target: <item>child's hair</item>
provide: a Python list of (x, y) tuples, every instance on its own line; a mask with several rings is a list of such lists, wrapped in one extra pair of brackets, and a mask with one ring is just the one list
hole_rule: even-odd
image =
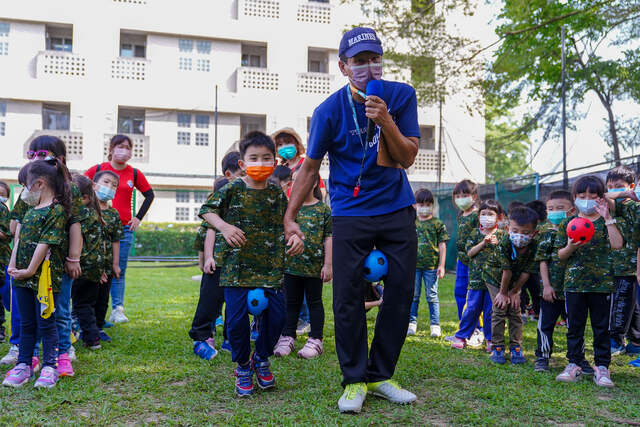
[(433, 204), (434, 202), (434, 198), (432, 193), (429, 189), (425, 188), (421, 188), (415, 192), (415, 198), (417, 203), (422, 203)]
[(83, 175), (79, 174), (73, 174), (72, 176), (73, 182), (77, 185), (79, 190), (82, 195), (88, 197), (89, 201), (88, 207), (95, 210), (98, 215), (100, 223), (104, 226), (104, 221), (101, 214), (101, 210), (98, 199), (94, 190), (93, 186), (93, 182), (87, 177)]
[(35, 180), (42, 178), (54, 192), (55, 202), (61, 204), (68, 215), (71, 213), (71, 192), (69, 184), (65, 176), (66, 167), (56, 158), (51, 160), (36, 160), (25, 165), (21, 170), (19, 174), (19, 182), (23, 185), (27, 187), (31, 186)]
[(495, 212), (498, 216), (503, 214), (505, 212), (504, 211), (500, 203), (493, 199), (487, 199), (482, 201), (480, 206), (479, 211), (486, 210), (491, 210)]
[(132, 150), (133, 148), (133, 144), (132, 140), (126, 135), (118, 134), (112, 137), (109, 144), (109, 149), (108, 160), (112, 160), (112, 155), (111, 153), (114, 148), (122, 143), (127, 142)]
[(215, 192), (217, 191), (226, 185), (229, 181), (226, 177), (221, 177), (217, 179), (216, 179), (214, 183), (213, 191)]
[(535, 211), (538, 215), (538, 219), (540, 223), (541, 222), (545, 221), (547, 217), (546, 204), (543, 202), (539, 200), (534, 200), (527, 203), (526, 206), (530, 208)]
[(292, 178), (292, 172), (290, 168), (283, 165), (279, 165), (275, 167), (273, 174), (268, 178), (268, 181), (276, 185), (280, 185), (284, 181), (290, 181)]
[(321, 178), (319, 172), (316, 172), (313, 190), (313, 194), (315, 198), (321, 201), (323, 200), (323, 198), (322, 193), (320, 188)]
[(222, 165), (222, 169), (223, 175), (227, 171), (234, 173), (240, 169), (238, 162), (241, 158), (240, 152), (236, 151), (231, 151), (224, 156), (221, 163)]
[(636, 175), (633, 170), (627, 167), (623, 166), (618, 166), (608, 171), (606, 178), (606, 183), (618, 180), (622, 180), (629, 184), (635, 184), (636, 179)]
[(50, 135), (41, 135), (32, 140), (29, 145), (29, 150), (35, 151), (42, 150), (46, 150), (52, 152), (55, 157), (61, 159), (61, 168), (66, 180), (71, 181), (71, 175), (66, 166), (66, 157), (67, 153), (65, 143), (60, 138)]
[(108, 170), (101, 170), (94, 175), (93, 182), (97, 183), (100, 179), (102, 177), (106, 175), (110, 176), (115, 179), (117, 185), (119, 182), (119, 177), (115, 172)]
[(478, 185), (474, 182), (468, 179), (464, 179), (456, 184), (453, 189), (453, 196), (459, 195), (461, 194), (465, 194), (473, 196), (478, 196)]
[(9, 197), (11, 193), (10, 191), (10, 187), (3, 181), (0, 181), (0, 188), (4, 189), (6, 192), (7, 197)]
[(568, 191), (564, 190), (557, 190), (550, 193), (547, 198), (547, 201), (561, 199), (566, 200), (573, 204), (574, 200), (574, 198), (572, 194)]
[(243, 160), (245, 155), (248, 148), (253, 146), (258, 147), (262, 146), (267, 148), (271, 152), (275, 159), (275, 144), (271, 138), (263, 132), (257, 131), (253, 131), (245, 135), (239, 145), (239, 149), (241, 157)]
[(525, 206), (525, 204), (524, 203), (520, 201), (514, 200), (508, 204), (507, 209), (508, 213), (511, 213), (514, 208)]
[(539, 217), (537, 213), (532, 209), (526, 206), (516, 206), (509, 214), (509, 219), (517, 224), (521, 226), (525, 226), (529, 224), (533, 224), (535, 228), (537, 225)]
[(574, 184), (572, 190), (572, 194), (574, 197), (578, 194), (587, 192), (594, 193), (599, 197), (603, 197), (605, 190), (605, 186), (601, 179), (594, 175), (589, 175), (579, 178)]

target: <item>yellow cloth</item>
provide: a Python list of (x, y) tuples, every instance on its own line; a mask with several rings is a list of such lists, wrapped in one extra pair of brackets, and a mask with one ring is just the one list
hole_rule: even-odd
[(42, 318), (47, 319), (55, 312), (53, 292), (51, 287), (52, 283), (51, 279), (50, 260), (45, 260), (42, 265), (41, 274), (39, 279), (37, 299), (40, 304), (40, 314)]

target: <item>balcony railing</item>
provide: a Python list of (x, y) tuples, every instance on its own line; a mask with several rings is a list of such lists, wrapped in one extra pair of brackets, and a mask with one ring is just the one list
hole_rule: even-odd
[(147, 4), (147, 0), (113, 0), (114, 3), (125, 4), (130, 4), (143, 5)]
[(254, 17), (274, 19), (280, 19), (280, 0), (238, 0), (238, 15), (245, 17)]
[(334, 78), (334, 75), (326, 73), (320, 73), (309, 72), (305, 73), (299, 73), (297, 80), (297, 91), (301, 93), (318, 94), (330, 94), (332, 90)]
[(111, 76), (113, 79), (145, 81), (148, 78), (147, 71), (149, 60), (142, 58), (138, 58), (120, 57), (112, 60), (111, 71)]
[(297, 15), (297, 21), (302, 22), (326, 24), (331, 24), (331, 5), (327, 3), (309, 2), (298, 4)]
[(267, 68), (241, 67), (238, 69), (237, 76), (238, 80), (237, 85), (238, 90), (244, 90), (249, 89), (256, 90), (264, 90), (275, 91), (279, 90), (279, 74), (270, 72)]
[(85, 58), (70, 52), (48, 50), (39, 52), (37, 56), (36, 63), (37, 77), (41, 78), (49, 76), (57, 76), (84, 77), (86, 72), (86, 62)]
[[(150, 137), (145, 135), (137, 134), (124, 134), (130, 138), (133, 144), (132, 157), (131, 161), (142, 163), (148, 163), (150, 155)], [(109, 143), (114, 134), (104, 134), (104, 149), (103, 153), (105, 162), (107, 160), (109, 149)]]
[[(434, 150), (419, 150), (418, 154), (414, 163), (408, 170), (409, 174), (423, 175), (437, 172), (438, 168), (438, 152)], [(443, 152), (441, 158), (441, 171), (445, 171), (446, 157), (446, 153)]]
[(43, 135), (51, 135), (60, 138), (65, 143), (67, 154), (67, 160), (83, 160), (83, 132), (76, 132), (65, 130), (36, 130), (27, 142), (24, 152), (26, 153), (28, 145), (34, 138)]

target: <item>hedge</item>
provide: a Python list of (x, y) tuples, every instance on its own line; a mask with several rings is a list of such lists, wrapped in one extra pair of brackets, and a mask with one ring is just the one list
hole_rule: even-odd
[(193, 248), (194, 241), (197, 233), (197, 226), (193, 227), (184, 227), (184, 231), (178, 229), (164, 228), (152, 229), (149, 226), (139, 229), (135, 232), (135, 256), (194, 256), (198, 253)]

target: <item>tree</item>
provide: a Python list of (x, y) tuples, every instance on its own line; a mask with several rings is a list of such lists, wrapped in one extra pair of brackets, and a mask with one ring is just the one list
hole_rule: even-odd
[[(573, 115), (579, 115), (579, 106), (584, 100), (585, 94), (591, 92), (595, 94), (607, 113), (607, 141), (613, 150), (613, 159), (620, 164), (621, 128), (627, 124), (616, 115), (614, 106), (617, 101), (628, 99), (640, 102), (640, 49), (635, 42), (640, 34), (640, 3), (636, 0), (575, 0), (562, 2), (545, 0), (506, 0), (499, 18), (503, 21), (496, 31), (503, 41), (496, 54), (496, 58), (491, 67), (492, 74), (486, 88), (494, 93), (504, 107), (513, 107), (524, 100), (539, 101), (541, 106), (536, 114), (526, 117), (515, 132), (523, 135), (544, 127), (546, 137), (557, 124), (557, 107), (560, 97), (561, 67), (561, 25), (566, 27), (567, 55), (566, 67), (567, 85), (567, 95)], [(607, 45), (621, 49), (619, 58), (605, 59), (602, 55), (602, 48)]]

